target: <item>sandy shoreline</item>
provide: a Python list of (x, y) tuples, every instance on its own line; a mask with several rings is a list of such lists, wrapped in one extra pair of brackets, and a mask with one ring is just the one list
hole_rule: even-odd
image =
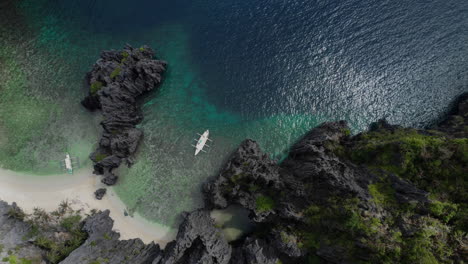
[(170, 241), (174, 239), (176, 231), (162, 225), (150, 222), (136, 214), (132, 217), (124, 215), (125, 206), (116, 195), (111, 188), (107, 188), (107, 193), (101, 201), (95, 199), (93, 192), (104, 185), (100, 182), (100, 177), (93, 175), (91, 169), (85, 168), (78, 171), (73, 175), (66, 174), (45, 176), (28, 175), (7, 170), (0, 168), (0, 199), (9, 203), (16, 202), (26, 213), (31, 213), (35, 207), (42, 208), (49, 212), (57, 209), (61, 201), (67, 200), (72, 204), (72, 208), (76, 210), (81, 209), (86, 213), (93, 209), (103, 210), (110, 209), (110, 215), (114, 221), (114, 230), (121, 234), (121, 239), (126, 239), (139, 238), (146, 243), (153, 241), (163, 247)]

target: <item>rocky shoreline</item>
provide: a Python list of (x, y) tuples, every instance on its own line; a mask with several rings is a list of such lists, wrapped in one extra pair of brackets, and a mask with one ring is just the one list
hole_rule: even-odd
[[(325, 123), (313, 129), (291, 147), (288, 158), (279, 164), (262, 152), (259, 145), (251, 140), (244, 141), (234, 153), (216, 178), (206, 183), (203, 189), (206, 200), (206, 207), (185, 214), (176, 239), (163, 250), (156, 244), (145, 245), (138, 239), (120, 241), (118, 233), (111, 230), (113, 222), (107, 211), (95, 213), (81, 222), (81, 230), (87, 234), (86, 239), (63, 260), (51, 263), (149, 263), (153, 264), (218, 263), (226, 264), (261, 263), (269, 264), (288, 263), (461, 263), (468, 258), (467, 211), (466, 179), (468, 170), (468, 132), (466, 124), (468, 116), (468, 98), (464, 94), (459, 101), (456, 111), (440, 124), (432, 129), (421, 130), (391, 125), (383, 120), (373, 124), (370, 130), (351, 137), (345, 121)], [(25, 240), (20, 238), (31, 230), (31, 225), (10, 212), (19, 210), (16, 206), (0, 203), (0, 242), (3, 248), (1, 256), (29, 259), (42, 256), (41, 261), (46, 261), (48, 249), (37, 245), (37, 239), (33, 236)], [(234, 204), (239, 205), (249, 210), (251, 219), (256, 223), (255, 231), (229, 244), (208, 214), (211, 209), (227, 207)]]
[[(205, 183), (203, 189), (206, 207), (185, 213), (176, 238), (163, 249), (153, 243), (146, 245), (139, 239), (119, 240), (120, 234), (112, 230), (113, 222), (108, 211), (93, 212), (84, 219), (65, 204), (51, 214), (38, 210), (28, 216), (14, 204), (10, 205), (0, 201), (0, 260), (6, 263), (30, 263), (97, 264), (101, 263), (164, 264), (211, 264), (376, 263), (461, 263), (468, 258), (468, 189), (466, 185), (468, 174), (468, 95), (464, 94), (457, 101), (455, 108), (446, 119), (437, 126), (429, 129), (415, 129), (392, 125), (382, 120), (371, 125), (369, 130), (352, 136), (345, 121), (323, 123), (309, 132), (291, 147), (287, 158), (280, 163), (270, 158), (255, 141), (247, 139), (234, 152), (217, 177)], [(86, 78), (91, 92), (81, 103), (89, 110), (102, 110), (103, 118), (102, 124), (103, 129), (98, 148), (91, 154), (96, 174), (104, 175), (102, 182), (108, 185), (115, 184), (118, 178), (112, 171), (125, 161), (129, 166), (143, 133), (135, 126), (143, 119), (135, 99), (160, 84), (167, 63), (154, 59), (154, 52), (148, 47), (134, 48), (127, 46), (121, 51), (104, 51)], [(255, 224), (255, 230), (229, 243), (210, 215), (210, 210), (227, 208), (232, 205), (240, 206), (249, 211), (249, 217)], [(105, 193), (105, 189), (98, 189), (95, 194), (100, 199)]]
[(135, 127), (144, 119), (137, 103), (137, 98), (159, 86), (162, 81), (162, 75), (166, 69), (167, 62), (154, 59), (155, 55), (154, 51), (147, 45), (136, 49), (127, 44), (122, 51), (111, 50), (102, 52), (100, 57), (86, 77), (86, 82), (89, 88), (89, 95), (81, 101), (82, 105), (90, 111), (101, 110), (103, 118), (101, 125), (103, 129), (98, 148), (89, 157), (94, 163), (95, 174), (103, 175), (102, 182), (107, 185), (114, 185), (119, 177), (111, 172), (123, 162), (130, 166), (133, 162), (133, 156), (143, 135), (143, 131)]

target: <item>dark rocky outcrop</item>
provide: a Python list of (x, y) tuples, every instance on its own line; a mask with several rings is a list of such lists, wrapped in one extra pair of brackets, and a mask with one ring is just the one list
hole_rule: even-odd
[(444, 132), (454, 137), (461, 138), (468, 138), (468, 92), (461, 95), (456, 101), (448, 117), (435, 128)]
[(258, 263), (267, 264), (275, 264), (279, 263), (279, 259), (276, 254), (275, 249), (265, 241), (260, 239), (247, 238), (241, 246), (234, 249), (230, 263), (231, 264), (254, 264)]
[(37, 263), (43, 263), (43, 256), (45, 252), (40, 248), (32, 244), (27, 238), (32, 229), (31, 224), (24, 222), (24, 213), (20, 210), (14, 202), (11, 206), (5, 202), (0, 201), (0, 260), (15, 259), (19, 260), (24, 259), (35, 261)]
[(204, 189), (207, 205), (211, 208), (223, 209), (232, 204), (238, 204), (252, 211), (255, 215), (255, 219), (259, 221), (271, 213), (269, 210), (258, 210), (256, 204), (256, 200), (263, 196), (260, 192), (256, 192), (259, 186), (269, 186), (273, 190), (280, 190), (282, 186), (280, 179), (279, 168), (276, 162), (272, 160), (260, 150), (259, 144), (251, 140), (245, 140), (231, 157), (215, 181), (210, 182), (205, 185)]
[(166, 247), (164, 257), (160, 262), (153, 262), (153, 264), (194, 264), (198, 263), (215, 264), (227, 264), (231, 256), (231, 247), (223, 236), (220, 229), (214, 227), (214, 220), (209, 216), (209, 211), (203, 210), (198, 210), (184, 215), (184, 220), (179, 227), (179, 231), (176, 240), (170, 243)]
[(83, 230), (87, 232), (89, 236), (87, 240), (79, 247), (72, 252), (67, 258), (59, 263), (63, 264), (92, 263), (128, 263), (149, 264), (161, 254), (159, 246), (153, 243), (146, 245), (139, 239), (123, 240), (119, 240), (120, 235), (116, 232), (112, 230), (113, 225), (113, 221), (109, 216), (109, 210), (97, 213), (87, 218), (84, 223)]
[[(238, 204), (250, 210), (252, 219), (257, 222), (257, 232), (240, 242), (233, 244), (233, 256), (230, 263), (275, 263), (278, 259), (285, 263), (381, 263), (385, 262), (410, 263), (417, 261), (428, 263), (459, 261), (466, 256), (466, 216), (468, 196), (464, 188), (468, 171), (468, 143), (462, 127), (466, 120), (466, 99), (461, 97), (456, 111), (448, 120), (458, 119), (458, 122), (442, 122), (437, 131), (406, 128), (390, 124), (384, 120), (372, 124), (369, 131), (351, 136), (345, 121), (325, 123), (313, 129), (291, 147), (288, 156), (280, 165), (268, 158), (254, 141), (246, 140), (232, 156), (217, 178), (205, 184), (204, 189), (208, 208), (225, 208), (232, 204)], [(256, 257), (247, 257), (253, 248)], [(430, 192), (436, 198), (429, 199)]]
[[(341, 159), (335, 155), (329, 150), (329, 146), (340, 143), (341, 140), (346, 137), (348, 128), (345, 122), (341, 121), (336, 123), (325, 123), (313, 129), (291, 148), (288, 158), (284, 160), (281, 165), (284, 177), (290, 186), (295, 189), (298, 184), (302, 185), (300, 192), (295, 191), (299, 197), (304, 196), (310, 196), (315, 201), (325, 202), (331, 196), (355, 196), (364, 201), (368, 201), (371, 198), (367, 191), (367, 186), (375, 177), (362, 168), (353, 165)], [(307, 187), (304, 183), (312, 185), (315, 191), (312, 194), (307, 192)]]
[(100, 188), (96, 190), (94, 194), (95, 194), (95, 198), (99, 200), (101, 200), (104, 196), (106, 194), (107, 190), (106, 188)]
[(90, 90), (89, 95), (82, 101), (82, 105), (92, 111), (100, 109), (104, 118), (101, 123), (103, 130), (97, 150), (89, 156), (94, 163), (95, 173), (104, 176), (102, 182), (108, 185), (114, 185), (119, 177), (111, 172), (124, 161), (128, 164), (132, 164), (132, 156), (135, 152), (139, 142), (143, 135), (142, 131), (134, 126), (142, 121), (143, 117), (136, 102), (138, 97), (158, 86), (162, 80), (162, 75), (166, 67), (166, 62), (154, 59), (155, 54), (152, 49), (146, 46), (136, 49), (128, 45), (122, 51), (103, 51), (100, 58), (93, 67), (92, 71), (87, 74), (86, 80)]

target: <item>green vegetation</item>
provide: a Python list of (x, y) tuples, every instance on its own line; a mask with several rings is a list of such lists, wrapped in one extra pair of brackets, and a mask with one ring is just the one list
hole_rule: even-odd
[(27, 240), (32, 238), (38, 235), (39, 233), (39, 227), (33, 223), (31, 223), (31, 227), (27, 234), (21, 239), (26, 240)]
[[(405, 251), (403, 251), (403, 259), (405, 263), (436, 264), (443, 262), (447, 263), (448, 259), (446, 258), (451, 255), (453, 250), (447, 247), (447, 244), (441, 241), (438, 241), (437, 233), (434, 229), (430, 228), (424, 228), (412, 237), (405, 241)], [(437, 259), (435, 255), (439, 255)]]
[[(338, 245), (346, 249), (351, 260), (356, 256), (366, 255), (372, 263), (453, 263), (450, 257), (465, 243), (468, 230), (468, 210), (466, 205), (468, 201), (468, 193), (466, 185), (468, 167), (468, 142), (466, 138), (460, 139), (451, 138), (439, 131), (424, 132), (413, 129), (397, 128), (393, 129), (380, 129), (360, 134), (343, 142), (330, 141), (325, 143), (326, 149), (333, 152), (339, 157), (370, 168), (381, 179), (367, 186), (373, 201), (379, 210), (385, 210), (385, 216), (376, 217), (356, 207), (356, 203), (330, 200), (325, 206), (311, 205), (304, 212), (308, 219), (308, 224), (295, 229), (301, 239), (299, 245), (312, 251), (324, 245)], [(388, 172), (407, 180), (421, 189), (430, 193), (431, 204), (401, 204), (396, 200), (395, 191), (387, 178)], [(402, 220), (411, 226), (414, 234), (404, 236), (397, 223)], [(353, 244), (359, 240), (361, 244), (359, 249)], [(355, 262), (360, 263), (356, 257)]]
[[(30, 239), (34, 238), (34, 244), (46, 251), (46, 259), (53, 264), (58, 263), (71, 253), (75, 249), (81, 245), (87, 239), (87, 233), (81, 230), (82, 226), (81, 217), (78, 211), (74, 211), (70, 206), (68, 202), (64, 201), (60, 205), (58, 209), (50, 214), (46, 213), (43, 209), (35, 208), (32, 215), (20, 214), (23, 220), (30, 224), (31, 228), (28, 233), (23, 239)], [(54, 234), (61, 233), (63, 232), (68, 234), (61, 238), (57, 238)], [(19, 259), (20, 262), (12, 262), (22, 264), (31, 263), (27, 260)], [(18, 210), (15, 210), (15, 213), (11, 213), (16, 217)], [(10, 256), (13, 252), (9, 252)]]
[(236, 174), (230, 177), (231, 182), (236, 183), (240, 183), (241, 180), (247, 178), (244, 176), (247, 176), (243, 173), (238, 173), (240, 174)]
[(430, 204), (429, 208), (432, 214), (433, 215), (438, 218), (442, 220), (446, 223), (448, 223), (457, 213), (458, 205), (447, 202), (446, 202), (435, 201)]
[[(370, 177), (371, 182), (366, 188), (371, 199), (354, 197), (351, 193), (348, 197), (334, 196), (330, 191), (330, 196), (317, 199), (313, 196), (317, 191), (314, 187), (312, 179), (310, 184), (305, 184), (305, 192), (310, 193), (313, 198), (293, 204), (304, 210), (296, 213), (302, 217), (301, 221), (276, 224), (269, 221), (255, 231), (255, 236), (261, 237), (270, 233), (272, 228), (279, 231), (279, 239), (284, 243), (295, 244), (309, 254), (300, 263), (320, 263), (320, 259), (315, 256), (317, 250), (326, 247), (337, 248), (337, 252), (343, 252), (343, 259), (350, 263), (408, 263), (456, 263), (455, 259), (460, 258), (467, 241), (468, 212), (466, 206), (468, 199), (465, 182), (468, 175), (468, 143), (466, 139), (453, 139), (440, 132), (431, 132), (400, 128), (389, 130), (381, 129), (350, 137), (343, 137), (341, 141), (329, 140), (323, 144), (327, 153), (333, 152), (338, 158), (369, 168), (374, 177)], [(283, 192), (270, 190), (267, 186), (258, 186), (250, 176), (248, 165), (243, 163), (241, 172), (231, 176), (223, 188), (230, 190), (235, 187), (256, 194), (256, 209), (258, 213), (274, 210), (276, 206), (275, 198)], [(430, 194), (428, 202), (401, 202), (399, 190), (397, 177), (409, 182)], [(342, 131), (346, 136), (351, 134), (346, 131)]]
[(71, 253), (75, 249), (83, 243), (87, 237), (86, 233), (82, 231), (77, 229), (73, 229), (70, 233), (71, 234), (71, 238), (63, 242), (55, 241), (54, 239), (43, 236), (36, 237), (34, 244), (48, 251), (45, 257), (52, 263), (58, 263)]
[(41, 235), (35, 239), (34, 244), (48, 251), (45, 257), (52, 263), (58, 263), (71, 253), (75, 249), (83, 243), (87, 237), (86, 233), (82, 231), (77, 229), (73, 229), (70, 233), (71, 234), (71, 238), (63, 242), (56, 241), (53, 239)]
[(22, 221), (23, 220), (24, 220), (27, 215), (18, 207), (11, 207), (7, 213), (8, 217), (11, 218), (17, 219)]
[(71, 232), (74, 230), (75, 230), (80, 227), (81, 220), (82, 220), (80, 215), (72, 215), (64, 218), (63, 219), (60, 224), (66, 231)]
[(263, 195), (262, 195), (256, 198), (256, 210), (259, 212), (264, 212), (272, 210), (275, 206), (275, 202), (271, 197)]
[(25, 258), (19, 258), (15, 255), (10, 255), (7, 257), (5, 257), (1, 260), (4, 262), (6, 262), (10, 264), (32, 264), (32, 260), (29, 260)]
[[(369, 191), (375, 204), (380, 207), (385, 208), (388, 212), (384, 218), (379, 218), (362, 210), (359, 205), (361, 201), (357, 198), (351, 198), (333, 197), (323, 204), (310, 204), (302, 213), (307, 223), (292, 225), (285, 229), (279, 225), (281, 240), (285, 243), (294, 243), (311, 254), (305, 258), (305, 263), (322, 263), (314, 254), (319, 248), (326, 246), (342, 248), (345, 259), (351, 263), (451, 263), (450, 258), (453, 254), (457, 244), (449, 242), (455, 240), (462, 241), (466, 233), (460, 232), (450, 235), (450, 228), (443, 222), (428, 216), (421, 217), (411, 228), (416, 231), (413, 235), (403, 236), (395, 220), (400, 217), (406, 218), (414, 214), (406, 204), (398, 204), (394, 196), (396, 191), (388, 187), (389, 183), (384, 179), (382, 181), (369, 185)], [(434, 203), (434, 214), (449, 216), (451, 211), (455, 209), (449, 204)], [(363, 255), (368, 261), (362, 262)], [(355, 246), (358, 240), (359, 247)]]
[[(429, 218), (423, 218), (422, 227), (417, 236), (404, 238), (398, 228), (393, 222), (393, 218), (384, 218), (383, 223), (379, 218), (365, 215), (359, 207), (359, 199), (355, 198), (342, 199), (337, 197), (329, 200), (325, 205), (310, 205), (304, 212), (308, 224), (298, 226), (294, 231), (299, 237), (299, 246), (312, 253), (321, 247), (326, 246), (341, 247), (346, 253), (346, 258), (352, 263), (361, 263), (361, 257), (365, 256), (369, 259), (369, 263), (432, 263), (427, 261), (434, 259), (443, 260), (452, 253), (453, 249), (443, 246), (447, 243), (441, 235), (445, 232), (439, 231), (445, 227), (436, 220)], [(387, 197), (378, 191), (376, 196), (379, 204), (386, 204)], [(377, 184), (369, 188), (376, 190), (381, 189)], [(360, 246), (356, 248), (356, 241), (360, 242)], [(321, 262), (308, 262), (312, 264)], [(390, 206), (396, 206), (392, 202)], [(428, 230), (434, 230), (431, 234)]]
[(90, 89), (91, 94), (95, 94), (103, 87), (103, 83), (99, 81), (96, 81), (91, 84)]
[(351, 134), (351, 133), (350, 129), (343, 129), (342, 132), (343, 132), (345, 136), (350, 136)]
[[(457, 230), (468, 232), (468, 223), (467, 219), (468, 213), (468, 188), (466, 188), (466, 182), (468, 178), (468, 138), (456, 139), (448, 137), (443, 133), (434, 131), (422, 132), (414, 129), (398, 128), (393, 130), (380, 130), (363, 133), (354, 138), (351, 145), (347, 147), (345, 156), (356, 163), (365, 165), (376, 170), (384, 170), (395, 174), (402, 178), (407, 179), (421, 189), (430, 193), (433, 201), (430, 207), (431, 214), (445, 222), (455, 225)], [(376, 202), (382, 202), (379, 193), (385, 193), (385, 190), (377, 190), (376, 186), (369, 186), (369, 190), (373, 196)], [(378, 187), (382, 189), (384, 185)]]
[(353, 161), (359, 164), (364, 164), (372, 168), (381, 169), (394, 173), (414, 183), (419, 187), (434, 194), (450, 194), (455, 201), (460, 200), (466, 201), (468, 194), (464, 186), (460, 186), (456, 183), (464, 182), (466, 175), (468, 160), (468, 139), (451, 139), (439, 134), (424, 134), (414, 129), (406, 129), (400, 128), (393, 131), (374, 131), (361, 134), (353, 141), (353, 145), (347, 149), (347, 156)]
[(385, 207), (396, 206), (395, 192), (394, 190), (388, 182), (379, 182), (377, 183), (368, 185), (368, 188), (369, 192), (373, 198), (373, 199), (376, 204), (381, 205)]
[[(381, 223), (377, 222), (370, 224), (371, 220), (367, 220), (360, 215), (357, 208), (359, 201), (358, 199), (346, 199), (342, 200), (334, 199), (330, 199), (328, 204), (323, 206), (314, 204), (309, 206), (303, 213), (307, 221), (307, 225), (301, 226), (294, 231), (299, 237), (299, 246), (309, 250), (310, 252), (314, 252), (321, 246), (334, 244), (345, 248), (351, 253), (354, 236), (374, 235)], [(348, 232), (343, 232), (338, 229), (345, 226)]]
[(103, 238), (107, 240), (111, 240), (111, 238), (109, 234), (107, 233), (106, 232), (103, 236)]
[(101, 161), (108, 156), (107, 154), (99, 153), (97, 154), (96, 154), (95, 158), (96, 162), (97, 162)]
[(110, 78), (113, 79), (117, 76), (120, 75), (122, 69), (119, 67), (117, 67), (117, 69), (116, 67), (110, 75)]
[(129, 53), (125, 51), (124, 50), (121, 54), (123, 58), (121, 59), (120, 64), (121, 65), (123, 65), (127, 60), (129, 56)]

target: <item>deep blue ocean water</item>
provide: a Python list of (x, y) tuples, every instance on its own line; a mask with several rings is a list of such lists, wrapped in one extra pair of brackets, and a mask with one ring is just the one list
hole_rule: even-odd
[[(346, 1), (254, 0), (232, 1), (181, 0), (169, 1), (142, 0), (134, 1), (117, 0), (47, 1), (21, 0), (15, 4), (20, 23), (28, 29), (27, 34), (13, 34), (17, 25), (10, 20), (2, 22), (5, 46), (10, 49), (2, 54), (13, 62), (3, 65), (5, 71), (14, 72), (7, 67), (23, 69), (26, 81), (18, 82), (25, 94), (32, 95), (38, 102), (54, 100), (55, 92), (65, 97), (66, 104), (57, 101), (57, 115), (41, 115), (48, 128), (42, 128), (40, 124), (28, 124), (24, 131), (40, 128), (47, 141), (29, 136), (18, 139), (20, 147), (39, 152), (57, 141), (57, 130), (83, 143), (78, 147), (62, 138), (60, 142), (86, 159), (97, 136), (97, 131), (70, 128), (93, 127), (92, 118), (77, 104), (84, 94), (81, 80), (97, 58), (100, 50), (121, 47), (127, 42), (135, 46), (147, 44), (156, 49), (158, 56), (169, 62), (169, 69), (161, 89), (143, 99), (145, 119), (141, 127), (146, 133), (138, 157), (139, 162), (131, 169), (122, 168), (122, 180), (116, 190), (129, 207), (156, 221), (171, 224), (180, 211), (189, 210), (201, 205), (200, 185), (207, 177), (215, 175), (225, 160), (242, 139), (249, 137), (257, 140), (268, 153), (279, 159), (287, 153), (288, 146), (304, 133), (321, 122), (343, 119), (348, 121), (354, 132), (366, 129), (369, 124), (381, 118), (404, 125), (422, 127), (432, 124), (447, 112), (449, 103), (468, 88), (468, 0), (392, 1), (388, 0)], [(189, 146), (194, 134), (210, 128), (215, 144), (212, 152), (195, 159)], [(40, 160), (45, 158), (27, 156), (27, 152), (21, 152), (11, 161), (3, 157), (4, 166), (19, 170), (38, 169), (17, 167), (25, 159)], [(21, 123), (6, 120), (0, 131), (21, 127)], [(67, 115), (77, 119), (72, 125), (60, 121)], [(45, 76), (33, 83), (28, 76)], [(32, 58), (21, 54), (31, 50)], [(38, 72), (37, 65), (45, 65), (45, 69)], [(41, 109), (37, 102), (31, 102), (34, 107)], [(63, 151), (58, 147), (55, 152), (57, 156)]]

